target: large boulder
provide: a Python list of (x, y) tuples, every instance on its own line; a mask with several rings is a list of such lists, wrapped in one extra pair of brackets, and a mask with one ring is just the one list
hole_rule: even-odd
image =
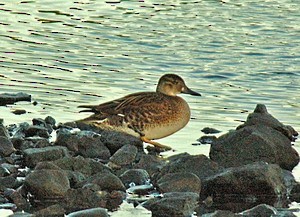
[[(236, 203), (244, 203), (245, 207), (243, 208), (248, 208), (256, 204), (262, 203), (266, 203), (273, 206), (279, 198), (286, 198), (286, 196), (291, 187), (290, 184), (294, 179), (290, 172), (282, 170), (277, 164), (268, 164), (264, 162), (257, 162), (255, 163), (246, 165), (239, 167), (234, 167), (228, 168), (222, 172), (207, 178), (202, 183), (201, 197), (203, 199), (209, 196), (212, 196), (214, 205), (220, 209), (230, 209), (225, 205)], [(221, 206), (219, 208), (217, 204)]]
[(299, 155), (295, 149), (291, 146), (291, 139), (298, 134), (292, 127), (284, 125), (267, 112), (265, 105), (257, 105), (254, 113), (250, 114), (245, 124), (238, 127), (236, 131), (230, 132), (220, 137), (212, 143), (209, 156), (212, 160), (217, 162), (220, 166), (229, 167), (245, 165), (257, 161), (263, 161), (274, 164), (280, 165), (283, 169), (292, 170), (299, 162)]

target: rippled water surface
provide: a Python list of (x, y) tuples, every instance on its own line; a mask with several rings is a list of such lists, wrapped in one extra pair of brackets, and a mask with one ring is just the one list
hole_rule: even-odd
[[(45, 117), (51, 114), (59, 123), (84, 118), (88, 114), (78, 114), (78, 104), (96, 104), (134, 92), (154, 90), (160, 75), (167, 73), (176, 73), (182, 76), (190, 88), (201, 93), (203, 97), (183, 96), (190, 104), (192, 111), (192, 120), (185, 129), (161, 141), (172, 146), (179, 152), (208, 153), (209, 146), (191, 146), (202, 135), (200, 129), (207, 126), (216, 128), (225, 132), (239, 125), (255, 107), (258, 102), (266, 104), (270, 113), (284, 123), (292, 126), (300, 132), (300, 15), (300, 3), (296, 0), (216, 0), (190, 1), (185, 0), (162, 1), (105, 1), (79, 0), (73, 1), (47, 0), (41, 1), (27, 0), (21, 1), (12, 0), (0, 2), (0, 92), (28, 92), (38, 104), (22, 102), (12, 106), (0, 107), (1, 117), (5, 119), (5, 124), (29, 121), (34, 117)], [(10, 112), (15, 109), (25, 109), (27, 114), (15, 115)], [(300, 171), (299, 167), (294, 170), (295, 177), (300, 180)], [(295, 146), (299, 151), (300, 147), (299, 142)]]

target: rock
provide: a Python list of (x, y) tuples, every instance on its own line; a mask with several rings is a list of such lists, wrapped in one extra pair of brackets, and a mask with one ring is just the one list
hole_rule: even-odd
[(102, 208), (93, 208), (91, 209), (87, 209), (71, 213), (66, 216), (67, 217), (87, 217), (85, 216), (92, 217), (109, 217), (108, 213), (107, 213), (106, 209)]
[(41, 118), (35, 118), (31, 120), (33, 121), (32, 122), (34, 126), (39, 126), (43, 128), (47, 129), (48, 134), (51, 134), (53, 130), (53, 126), (50, 124), (46, 123), (46, 121)]
[[(229, 168), (217, 174), (205, 179), (202, 183), (201, 197), (204, 198), (209, 196), (213, 197), (214, 204), (222, 206), (217, 209), (228, 209), (225, 203), (243, 203), (251, 201), (256, 204), (260, 202), (263, 203), (274, 204), (278, 198), (284, 198), (287, 193), (287, 188), (285, 185), (285, 179), (283, 170), (277, 164), (269, 164), (262, 162), (258, 162), (240, 167), (235, 167)], [(245, 204), (251, 207), (251, 203)], [(240, 205), (239, 209), (244, 209)]]
[(17, 211), (19, 212), (16, 212), (11, 215), (8, 216), (10, 217), (36, 217), (36, 215), (32, 214), (22, 211)]
[(24, 154), (25, 164), (29, 167), (33, 168), (38, 162), (45, 161), (52, 161), (68, 156), (68, 152), (66, 148), (67, 147), (57, 146), (50, 146), (52, 147), (38, 148), (31, 148), (24, 150)]
[(101, 135), (102, 141), (103, 142), (105, 146), (109, 148), (111, 154), (115, 153), (120, 148), (125, 145), (132, 145), (137, 147), (141, 149), (142, 151), (143, 147), (143, 142), (138, 138), (128, 134), (120, 132), (103, 129), (98, 128), (81, 122), (74, 122), (70, 124), (74, 127), (75, 126), (82, 130), (86, 130), (95, 132)]
[(124, 145), (117, 151), (112, 155), (109, 161), (109, 166), (113, 168), (115, 167), (120, 168), (123, 166), (133, 164), (133, 163), (136, 159), (136, 158), (138, 151), (137, 147), (130, 145)]
[(67, 213), (85, 209), (87, 209), (99, 207), (105, 208), (107, 205), (107, 200), (109, 196), (107, 192), (103, 191), (95, 191), (91, 189), (87, 188), (79, 188), (77, 189), (69, 189), (65, 195), (64, 199), (63, 200), (63, 206)]
[(237, 217), (239, 216), (234, 213), (230, 211), (222, 210), (216, 210), (218, 211), (214, 211), (213, 213), (207, 213), (200, 216), (202, 217)]
[(26, 114), (26, 110), (24, 109), (16, 109), (12, 111), (13, 114), (18, 115)]
[(60, 129), (58, 133), (57, 138), (55, 143), (56, 145), (65, 146), (70, 150), (75, 152), (75, 154), (77, 154), (81, 155), (85, 157), (94, 158), (98, 158), (103, 160), (107, 160), (111, 157), (110, 152), (108, 148), (103, 144), (102, 140), (101, 135), (95, 133), (90, 131), (86, 131), (72, 132), (68, 130), (64, 129)]
[(53, 127), (51, 128), (55, 128), (56, 121), (53, 117), (49, 116), (48, 115), (45, 119), (45, 122), (51, 126)]
[(1, 136), (8, 138), (10, 137), (9, 133), (7, 129), (4, 125), (0, 123), (0, 137), (3, 137)]
[(161, 193), (172, 192), (192, 192), (197, 193), (199, 194), (201, 190), (201, 182), (199, 178), (195, 174), (186, 172), (186, 173), (181, 172), (183, 173), (173, 173), (167, 174), (163, 176), (157, 181), (156, 185), (158, 189)]
[(67, 176), (65, 172), (61, 170), (57, 170), (39, 169), (41, 170), (36, 170), (29, 174), (25, 179), (24, 186), (26, 190), (36, 198), (41, 199), (63, 198), (70, 187), (70, 184)]
[(16, 174), (18, 171), (18, 169), (16, 165), (14, 165), (7, 163), (2, 163), (0, 166), (0, 177), (8, 176), (9, 175), (13, 173)]
[(295, 183), (293, 187), (292, 188), (291, 192), (290, 193), (290, 199), (292, 202), (295, 201), (298, 203), (300, 203), (300, 183)]
[(70, 157), (66, 156), (66, 157), (59, 159), (53, 162), (55, 164), (64, 170), (68, 170), (76, 172), (79, 172), (85, 175), (86, 176), (90, 176), (100, 172), (109, 171), (110, 171), (110, 169), (101, 163), (91, 159), (86, 159), (81, 156), (74, 157)]
[(203, 136), (198, 139), (196, 140), (200, 142), (200, 144), (210, 144), (214, 142), (217, 138), (216, 136)]
[(264, 161), (268, 163), (275, 163), (279, 165), (284, 169), (291, 170), (299, 163), (299, 154), (292, 147), (289, 139), (277, 130), (263, 125), (254, 125), (241, 128), (236, 131), (228, 133), (219, 137), (216, 141), (212, 143), (209, 155), (212, 160), (225, 167), (229, 167), (245, 165), (257, 161)]
[(131, 187), (130, 185), (133, 183), (135, 184), (133, 185), (142, 185), (146, 184), (150, 181), (150, 177), (147, 171), (143, 169), (128, 169), (130, 170), (126, 170), (123, 174), (120, 175), (121, 182), (122, 181), (126, 188)]
[(257, 125), (261, 125), (269, 127), (276, 130), (284, 135), (291, 140), (293, 140), (293, 137), (298, 135), (297, 131), (292, 128), (291, 126), (285, 125), (280, 122), (270, 114), (269, 114), (265, 105), (263, 104), (257, 104), (257, 105), (253, 113), (249, 114), (246, 121), (243, 125), (238, 126), (237, 129), (240, 129), (249, 126)]
[(166, 165), (166, 161), (162, 159), (152, 155), (142, 154), (139, 161), (134, 166), (135, 169), (143, 169), (147, 171), (150, 176), (152, 176), (158, 172)]
[(214, 134), (222, 132), (218, 130), (213, 128), (207, 127), (206, 127), (201, 130), (201, 131), (206, 134)]
[(27, 93), (20, 92), (16, 94), (6, 93), (4, 93), (0, 94), (0, 106), (3, 106), (9, 104), (14, 104), (15, 102), (22, 101), (31, 101), (31, 95), (25, 94)]
[(194, 211), (197, 206), (199, 195), (195, 193), (189, 192), (173, 192), (171, 193), (165, 193), (162, 198), (152, 198), (143, 204), (144, 207), (152, 212), (152, 216), (155, 217), (173, 217), (177, 216), (184, 217), (188, 217), (192, 215)]
[(20, 192), (21, 191), (15, 190), (9, 195), (8, 199), (9, 198), (17, 207), (17, 210), (22, 210), (29, 211), (31, 207), (31, 206), (28, 200), (25, 198), (23, 196)]
[(204, 155), (188, 155), (184, 154), (186, 155), (179, 155), (177, 159), (173, 156), (171, 161), (164, 167), (161, 170), (161, 171), (156, 178), (156, 180), (160, 179), (162, 177), (167, 174), (174, 173), (192, 173), (199, 177), (201, 181), (205, 178), (215, 174), (220, 171), (218, 164), (212, 161), (207, 157)]
[(265, 217), (269, 217), (275, 215), (277, 215), (278, 212), (277, 212), (276, 208), (273, 207), (269, 205), (265, 204), (260, 204), (248, 210), (244, 211), (240, 213), (242, 216), (246, 216)]
[(96, 174), (86, 179), (81, 185), (83, 185), (89, 183), (95, 184), (99, 186), (101, 190), (105, 190), (106, 191), (111, 192), (115, 190), (118, 191), (118, 190), (123, 191), (127, 190), (125, 188), (125, 187), (120, 179), (115, 175), (110, 172), (105, 171)]
[(12, 142), (5, 136), (0, 136), (0, 158), (1, 156), (4, 157), (8, 156), (17, 150), (14, 147)]
[(20, 184), (17, 180), (14, 174), (11, 175), (3, 177), (0, 177), (0, 191), (4, 191), (7, 188), (14, 188), (14, 189), (18, 187)]
[(48, 132), (48, 129), (46, 127), (37, 125), (30, 125), (29, 127), (25, 129), (24, 134), (25, 132), (25, 137), (32, 137), (36, 136), (45, 138), (49, 138), (50, 136)]
[(39, 211), (34, 212), (35, 216), (50, 217), (61, 217), (65, 216), (65, 211), (63, 207), (59, 204), (54, 204), (56, 205), (52, 205), (43, 209), (37, 210)]

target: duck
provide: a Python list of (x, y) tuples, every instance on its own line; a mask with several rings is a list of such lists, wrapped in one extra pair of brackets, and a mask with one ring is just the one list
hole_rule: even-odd
[(188, 103), (181, 97), (177, 94), (189, 94), (195, 96), (201, 96), (201, 94), (192, 90), (186, 85), (184, 80), (178, 75), (174, 74), (164, 74), (159, 80), (155, 92), (139, 92), (127, 95), (123, 97), (96, 105), (82, 105), (78, 108), (85, 108), (79, 112), (92, 112), (93, 114), (88, 117), (81, 120), (80, 121), (98, 128), (107, 129), (126, 133), (141, 139), (144, 142), (150, 144), (159, 149), (167, 150), (171, 150), (172, 148), (154, 141), (168, 136), (178, 131), (187, 125), (191, 117), (191, 112)]

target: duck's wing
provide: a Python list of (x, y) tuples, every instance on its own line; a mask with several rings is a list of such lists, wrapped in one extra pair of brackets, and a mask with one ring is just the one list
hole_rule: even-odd
[(140, 101), (147, 98), (148, 95), (151, 95), (155, 92), (139, 92), (141, 93), (136, 93), (128, 95), (124, 97), (107, 102), (97, 105), (82, 105), (78, 107), (80, 108), (84, 108), (86, 109), (79, 111), (82, 112), (93, 112), (94, 114), (111, 115), (118, 114), (129, 106), (132, 106), (139, 105)]

